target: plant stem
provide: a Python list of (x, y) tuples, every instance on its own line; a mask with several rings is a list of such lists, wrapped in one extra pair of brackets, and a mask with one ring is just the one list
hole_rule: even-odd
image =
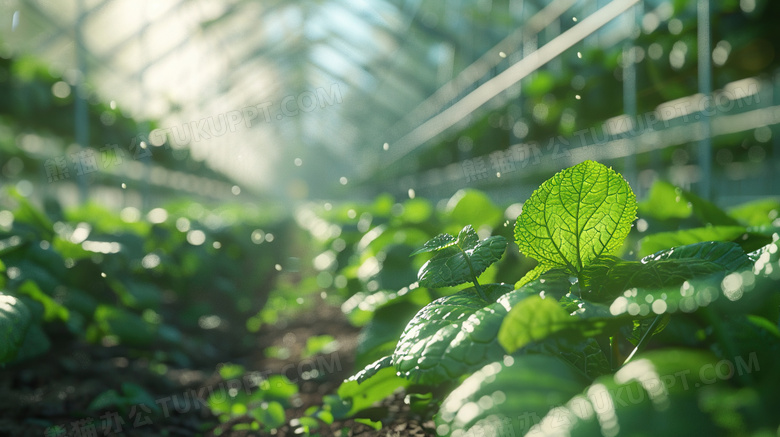
[(476, 278), (475, 276), (473, 282), (477, 291), (481, 298), (485, 300), (486, 301), (488, 301), (488, 297), (484, 291), (481, 287)]
[(465, 252), (460, 246), (461, 245), (456, 245), (463, 255), (466, 262), (468, 266), (473, 280), (472, 281), (474, 284), (480, 297), (486, 301), (488, 301), (487, 296), (481, 287), (478, 282), (476, 273), (472, 265), (469, 256)]
[(623, 363), (623, 365), (627, 364), (641, 347), (645, 346), (650, 337), (655, 329), (657, 324), (661, 320), (662, 314), (658, 314), (654, 319), (636, 346), (629, 355)]

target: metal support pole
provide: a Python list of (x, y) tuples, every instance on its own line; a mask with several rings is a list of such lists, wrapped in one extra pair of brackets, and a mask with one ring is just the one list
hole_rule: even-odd
[[(776, 174), (780, 171), (780, 126), (777, 124), (770, 126), (772, 137), (772, 146), (771, 159), (768, 160), (769, 187), (776, 187), (780, 186), (780, 175)], [(771, 89), (772, 97), (771, 99), (772, 105), (780, 105), (780, 70), (776, 70), (773, 76), (770, 89)]]
[[(712, 91), (711, 42), (710, 19), (710, 0), (698, 0), (697, 16), (698, 14), (698, 78), (699, 92), (706, 98), (710, 98)], [(699, 183), (699, 191), (702, 198), (711, 199), (712, 148), (711, 139), (711, 122), (710, 117), (707, 113), (701, 112), (701, 125), (703, 137), (698, 144), (698, 157), (700, 174)]]
[[(86, 93), (87, 93), (85, 85), (87, 74), (86, 50), (82, 33), (83, 23), (86, 16), (86, 11), (84, 7), (84, 0), (78, 0), (77, 7), (78, 17), (75, 24), (74, 35), (79, 76), (75, 85), (74, 104), (75, 140), (80, 147), (80, 151), (84, 152), (89, 144), (89, 110)], [(79, 200), (81, 204), (85, 204), (88, 198), (88, 191), (86, 175), (81, 166), (81, 152), (75, 158), (77, 169), (77, 180), (79, 191)]]
[[(623, 62), (623, 103), (625, 115), (627, 115), (631, 123), (630, 130), (634, 131), (636, 127), (633, 123), (637, 123), (637, 98), (636, 50), (634, 49), (636, 36), (635, 29), (638, 30), (637, 22), (638, 10), (637, 12), (638, 4), (629, 9), (626, 13), (626, 17), (630, 21), (632, 29), (631, 35), (628, 40), (624, 43), (622, 54)], [(636, 154), (632, 152), (625, 157), (625, 167), (624, 176), (632, 187), (635, 193), (639, 194), (637, 171)]]

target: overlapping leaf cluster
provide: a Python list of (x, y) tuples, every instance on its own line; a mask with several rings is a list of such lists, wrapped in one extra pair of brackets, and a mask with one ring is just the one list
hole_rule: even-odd
[[(742, 209), (730, 216), (702, 198), (690, 203), (694, 215), (738, 222), (741, 217), (750, 216), (753, 235), (739, 242), (698, 239), (683, 245), (671, 244), (637, 261), (619, 258), (637, 210), (634, 194), (620, 175), (600, 164), (588, 161), (563, 171), (544, 183), (524, 205), (514, 230), (519, 250), (540, 263), (513, 287), (505, 284), (479, 284), (467, 259), (495, 243), (462, 236), (441, 235), (424, 244), (418, 252), (436, 252), (420, 271), (421, 284), (433, 285), (471, 282), (475, 285), (437, 299), (420, 310), (407, 325), (391, 354), (377, 361), (350, 384), (340, 401), (351, 406), (368, 393), (360, 388), (382, 374), (386, 385), (378, 400), (398, 386), (420, 385), (441, 396), (436, 416), (437, 432), (443, 435), (590, 435), (633, 435), (650, 430), (664, 435), (702, 432), (747, 434), (778, 427), (777, 419), (757, 413), (779, 407), (780, 379), (772, 372), (760, 371), (780, 363), (779, 297), (777, 284), (780, 279), (780, 237), (770, 208), (762, 220)], [(714, 366), (733, 369), (713, 378)], [(764, 243), (759, 250), (749, 251), (758, 240)], [(496, 251), (481, 261), (502, 256)]]

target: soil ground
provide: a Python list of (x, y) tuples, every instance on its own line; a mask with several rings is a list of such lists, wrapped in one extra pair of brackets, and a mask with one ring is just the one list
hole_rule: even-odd
[[(236, 333), (224, 332), (212, 339), (215, 350), (201, 357), (193, 355), (188, 366), (161, 365), (149, 357), (150, 352), (140, 353), (125, 346), (107, 346), (77, 342), (55, 343), (45, 355), (0, 370), (0, 435), (46, 437), (151, 436), (280, 436), (297, 435), (294, 419), (302, 416), (308, 407), (322, 405), (322, 396), (334, 393), (341, 382), (355, 372), (354, 357), (359, 329), (351, 326), (337, 307), (316, 301), (311, 310), (274, 326), (265, 326), (251, 339), (255, 344), (240, 351), (230, 351), (234, 356), (225, 355), (223, 345), (230, 343)], [(243, 365), (247, 373), (258, 372), (264, 376), (282, 374), (298, 382), (299, 394), (294, 406), (286, 410), (287, 424), (270, 432), (232, 429), (234, 424), (252, 421), (249, 416), (221, 424), (200, 399), (208, 398), (208, 393), (227, 388), (216, 370), (226, 362)], [(432, 419), (411, 412), (401, 391), (383, 401), (374, 412), (382, 417), (383, 428), (379, 431), (353, 420), (338, 421), (330, 425), (323, 424), (311, 435), (332, 436), (435, 436)], [(120, 391), (122, 384), (129, 382), (143, 387), (166, 412), (151, 415), (136, 407), (91, 410), (87, 407), (98, 395), (109, 389)], [(334, 336), (340, 347), (332, 353), (306, 358), (301, 356), (306, 338), (325, 334)], [(324, 363), (326, 371), (315, 379), (305, 380), (302, 375), (313, 363)], [(263, 351), (270, 346), (283, 346), (290, 354), (283, 359), (268, 356)]]

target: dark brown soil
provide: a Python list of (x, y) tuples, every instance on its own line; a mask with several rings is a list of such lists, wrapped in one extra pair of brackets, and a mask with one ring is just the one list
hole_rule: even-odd
[[(56, 344), (43, 356), (0, 370), (0, 435), (49, 437), (138, 436), (154, 435), (165, 436), (288, 436), (296, 435), (296, 421), (309, 407), (322, 405), (322, 396), (334, 393), (341, 382), (355, 372), (354, 359), (358, 328), (351, 326), (337, 307), (318, 301), (307, 311), (275, 326), (264, 326), (254, 337), (255, 346), (247, 348), (238, 356), (227, 357), (222, 361), (206, 357), (191, 357), (189, 367), (168, 363), (163, 366), (155, 360), (153, 351), (136, 351), (124, 346), (109, 347), (79, 342)], [(299, 393), (292, 408), (286, 410), (287, 424), (272, 432), (233, 430), (234, 425), (253, 421), (248, 415), (222, 424), (213, 416), (203, 400), (211, 393), (231, 388), (230, 382), (221, 380), (217, 369), (227, 362), (243, 365), (248, 374), (270, 375), (281, 374), (299, 385)], [(404, 401), (405, 393), (399, 392), (385, 400), (371, 413), (382, 418), (383, 428), (379, 431), (350, 419), (328, 425), (324, 423), (310, 435), (331, 436), (435, 436), (433, 421), (411, 411)], [(135, 407), (91, 410), (87, 407), (100, 394), (109, 389), (120, 391), (122, 383), (135, 383), (151, 394), (161, 411), (155, 415)], [(302, 357), (307, 337), (326, 334), (332, 336), (339, 342), (338, 350), (312, 357)], [(212, 340), (217, 353), (203, 354), (219, 356), (222, 350), (233, 350), (220, 344), (235, 343), (235, 335), (225, 331)], [(270, 346), (284, 346), (290, 353), (283, 359), (270, 357), (263, 351)], [(307, 371), (316, 367), (325, 371), (308, 380)], [(248, 387), (250, 379), (244, 379)]]

